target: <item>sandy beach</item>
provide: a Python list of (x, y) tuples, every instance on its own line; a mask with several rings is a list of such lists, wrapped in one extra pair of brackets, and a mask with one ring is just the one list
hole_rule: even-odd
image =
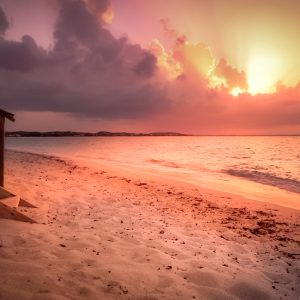
[(38, 222), (33, 224), (0, 218), (0, 299), (60, 300), (65, 299), (134, 299), (145, 300), (168, 299), (262, 299), (300, 299), (300, 211), (263, 202), (247, 200), (240, 196), (199, 187), (144, 174), (107, 164), (92, 167), (78, 162), (47, 156), (11, 151), (6, 152), (6, 188), (33, 204), (38, 208), (21, 208), (20, 211)]

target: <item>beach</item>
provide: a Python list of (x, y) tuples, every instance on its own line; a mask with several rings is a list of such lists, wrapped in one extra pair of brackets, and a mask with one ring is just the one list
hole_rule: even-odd
[(141, 300), (174, 299), (300, 299), (300, 211), (266, 202), (250, 200), (238, 195), (220, 191), (145, 173), (111, 163), (92, 165), (78, 160), (64, 159), (53, 156), (27, 153), (18, 151), (6, 151), (6, 187), (38, 208), (20, 208), (21, 212), (37, 221), (33, 224), (0, 218), (0, 299), (137, 299)]

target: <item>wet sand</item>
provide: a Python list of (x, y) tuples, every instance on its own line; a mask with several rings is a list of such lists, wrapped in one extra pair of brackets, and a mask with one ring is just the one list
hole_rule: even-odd
[(19, 209), (37, 221), (37, 225), (0, 218), (0, 299), (204, 299), (300, 299), (300, 211), (282, 207), (267, 203), (247, 200), (240, 196), (198, 187), (124, 168), (118, 168), (112, 164), (92, 166), (48, 156), (8, 151), (6, 187), (38, 207)]

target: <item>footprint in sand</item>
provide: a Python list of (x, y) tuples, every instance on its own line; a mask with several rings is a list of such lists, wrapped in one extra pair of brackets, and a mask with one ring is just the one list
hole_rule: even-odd
[(235, 283), (229, 290), (232, 294), (244, 300), (254, 300), (252, 299), (259, 300), (263, 300), (272, 299), (273, 294), (272, 293), (265, 290), (264, 290), (257, 285), (257, 281), (255, 284), (248, 281), (242, 281)]
[(220, 281), (222, 281), (220, 277), (223, 277), (219, 274), (216, 274), (212, 272), (202, 271), (194, 271), (196, 272), (185, 273), (184, 276), (188, 282), (191, 282), (199, 286), (217, 287), (220, 285)]

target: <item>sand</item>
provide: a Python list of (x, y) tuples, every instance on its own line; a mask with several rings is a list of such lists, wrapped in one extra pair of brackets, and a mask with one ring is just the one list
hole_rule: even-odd
[(142, 300), (171, 299), (300, 299), (300, 211), (261, 202), (247, 200), (239, 196), (198, 187), (137, 172), (124, 168), (117, 168), (113, 165), (86, 166), (82, 163), (47, 156), (7, 151), (6, 187), (38, 207), (19, 210), (38, 221), (37, 225), (0, 218), (0, 299), (138, 299)]

